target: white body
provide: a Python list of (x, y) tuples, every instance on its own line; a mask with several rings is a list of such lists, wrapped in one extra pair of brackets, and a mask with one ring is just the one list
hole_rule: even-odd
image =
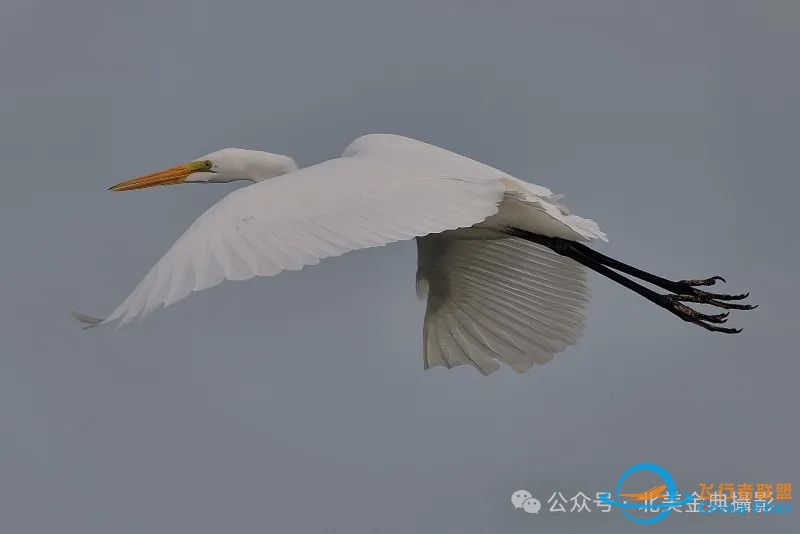
[[(540, 234), (582, 241), (606, 238), (594, 222), (571, 214), (549, 189), (524, 182), (498, 170), (449, 151), (418, 141), (394, 135), (374, 134), (354, 140), (340, 158), (297, 170), (290, 158), (280, 156), (280, 170), (260, 168), (258, 158), (223, 150), (227, 159), (247, 159), (249, 164), (236, 163), (255, 183), (230, 194), (208, 210), (184, 233), (124, 302), (105, 319), (79, 318), (91, 326), (119, 320), (121, 324), (223, 281), (273, 275), (285, 269), (295, 270), (352, 250), (418, 237), (419, 263), (416, 289), (428, 302), (423, 331), (424, 367), (470, 364), (486, 375), (504, 362), (520, 372), (551, 359), (580, 336), (589, 292), (584, 267), (541, 246), (497, 232), (509, 225)], [(209, 175), (186, 181), (230, 181)]]

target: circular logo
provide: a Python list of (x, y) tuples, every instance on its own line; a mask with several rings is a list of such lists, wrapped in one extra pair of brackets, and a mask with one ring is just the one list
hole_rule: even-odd
[(645, 504), (631, 504), (623, 502), (617, 502), (604, 495), (600, 495), (600, 500), (605, 503), (615, 506), (621, 507), (624, 514), (633, 521), (642, 524), (653, 524), (663, 520), (673, 511), (673, 507), (679, 506), (690, 502), (694, 499), (690, 495), (681, 501), (677, 501), (678, 493), (677, 487), (673, 477), (667, 470), (657, 464), (649, 463), (643, 463), (634, 466), (627, 470), (621, 477), (616, 488), (616, 494), (619, 496), (622, 490), (622, 485), (629, 476), (640, 471), (646, 471), (654, 473), (660, 476), (666, 486), (667, 494), (671, 501), (668, 503), (648, 503), (646, 506), (650, 509), (663, 509), (660, 513), (654, 517), (650, 518), (639, 518), (629, 513), (626, 509), (643, 509)]

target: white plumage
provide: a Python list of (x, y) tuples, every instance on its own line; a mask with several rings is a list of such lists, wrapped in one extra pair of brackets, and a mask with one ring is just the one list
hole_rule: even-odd
[(419, 265), (417, 276), (418, 295), (428, 297), (423, 332), (424, 368), (442, 365), (448, 368), (469, 363), (485, 375), (497, 369), (500, 361), (506, 363), (518, 372), (524, 372), (536, 363), (546, 363), (579, 337), (583, 328), (585, 307), (589, 299), (585, 268), (572, 260), (559, 255), (542, 246), (515, 238), (486, 239), (476, 235), (481, 230), (467, 229), (418, 238)]
[(424, 367), (470, 364), (484, 374), (497, 370), (502, 361), (521, 373), (536, 363), (544, 363), (576, 341), (581, 332), (589, 293), (584, 266), (543, 246), (501, 233), (508, 226), (548, 236), (580, 241), (606, 238), (593, 221), (570, 214), (549, 189), (521, 181), (503, 172), (441, 148), (400, 136), (377, 134), (361, 137), (348, 146), (342, 157), (298, 170), (290, 158), (258, 152), (229, 149), (208, 155), (195, 162), (120, 184), (111, 189), (123, 190), (169, 183), (250, 180), (256, 182), (229, 194), (199, 217), (166, 253), (125, 300), (103, 320), (75, 314), (90, 327), (118, 320), (120, 325), (223, 281), (274, 275), (285, 269), (294, 270), (346, 252), (418, 237), (419, 264), (416, 289), (428, 298), (423, 334)]

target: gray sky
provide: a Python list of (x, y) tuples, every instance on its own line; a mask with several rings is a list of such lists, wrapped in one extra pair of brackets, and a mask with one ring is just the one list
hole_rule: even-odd
[[(721, 482), (798, 483), (797, 243), (800, 5), (793, 1), (643, 1), (436, 1), (158, 0), (6, 0), (0, 7), (0, 160), (4, 177), (0, 205), (0, 348), (0, 531), (16, 534), (287, 532), (640, 532), (621, 512), (528, 515), (512, 509), (508, 497), (518, 488), (539, 496), (613, 490), (622, 472), (637, 462), (657, 462), (672, 472), (681, 488)], [(415, 246), (409, 242), (347, 255), (295, 273), (221, 286), (199, 294), (128, 329), (82, 332), (66, 313), (73, 308), (96, 315), (111, 311), (195, 217), (234, 186), (176, 187), (126, 194), (105, 191), (115, 182), (231, 145), (289, 154), (304, 166), (339, 154), (350, 139), (369, 132), (400, 133), (445, 146), (563, 193), (574, 212), (596, 219), (612, 239), (601, 251), (674, 278), (725, 275), (732, 291), (751, 290), (759, 311), (734, 317), (740, 336), (714, 335), (690, 326), (596, 275), (587, 331), (580, 344), (524, 376), (505, 369), (485, 379), (470, 369), (422, 371), (420, 329), (424, 306), (414, 295)], [(797, 532), (797, 509), (792, 516), (704, 517), (674, 514), (656, 528), (661, 532)]]

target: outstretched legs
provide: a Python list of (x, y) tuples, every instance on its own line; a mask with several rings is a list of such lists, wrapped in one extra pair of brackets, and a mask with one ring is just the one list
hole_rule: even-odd
[[(739, 333), (741, 329), (717, 326), (726, 322), (729, 312), (714, 314), (701, 313), (682, 303), (685, 302), (706, 304), (723, 309), (751, 310), (758, 306), (743, 304), (735, 302), (746, 298), (750, 294), (725, 294), (708, 292), (696, 288), (714, 285), (717, 281), (726, 282), (719, 276), (703, 279), (672, 281), (634, 267), (604, 255), (580, 243), (560, 238), (549, 237), (515, 228), (506, 230), (507, 234), (546, 246), (559, 254), (570, 258), (620, 284), (683, 319), (711, 331), (727, 333)], [(666, 290), (668, 294), (660, 294), (624, 276), (619, 272), (627, 274)]]

